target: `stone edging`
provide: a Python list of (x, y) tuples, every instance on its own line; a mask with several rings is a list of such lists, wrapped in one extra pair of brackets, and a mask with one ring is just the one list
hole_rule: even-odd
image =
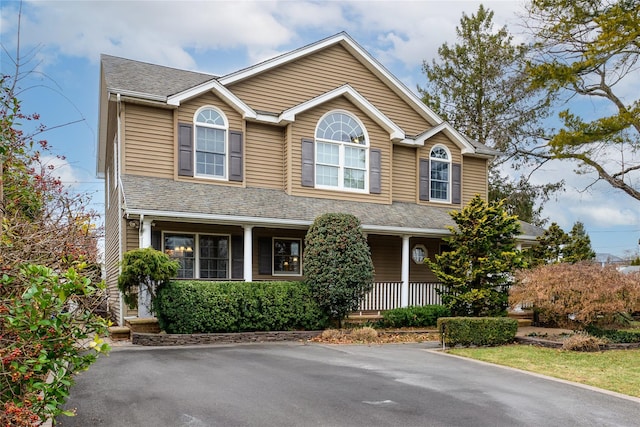
[(251, 332), (229, 333), (189, 334), (160, 334), (132, 332), (132, 344), (146, 346), (175, 346), (188, 345), (211, 344), (229, 344), (240, 343), (265, 342), (305, 341), (320, 335), (323, 331), (273, 331), (271, 332)]

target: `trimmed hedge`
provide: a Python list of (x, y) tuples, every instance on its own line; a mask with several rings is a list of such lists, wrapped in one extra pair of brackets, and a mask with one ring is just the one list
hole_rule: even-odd
[(504, 317), (443, 317), (438, 319), (437, 324), (441, 337), (442, 342), (446, 345), (453, 346), (458, 345), (469, 346), (473, 345), (478, 346), (492, 346), (501, 345), (512, 342), (515, 338), (518, 326), (517, 320)]
[(640, 343), (640, 330), (617, 330), (601, 329), (594, 326), (590, 326), (585, 329), (589, 334), (600, 338), (604, 338), (613, 343)]
[(447, 307), (440, 305), (427, 305), (425, 306), (411, 306), (403, 308), (397, 308), (383, 312), (383, 316), (382, 323), (383, 327), (431, 327), (436, 326), (438, 318), (451, 316), (450, 311)]
[(155, 311), (161, 328), (168, 333), (178, 333), (182, 334), (293, 330), (322, 330), (327, 324), (327, 317), (312, 298), (309, 287), (301, 282), (215, 282), (193, 281), (172, 281), (159, 288), (154, 304)]

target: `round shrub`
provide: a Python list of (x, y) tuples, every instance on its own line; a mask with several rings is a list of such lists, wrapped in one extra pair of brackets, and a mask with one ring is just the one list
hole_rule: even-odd
[(352, 329), (350, 336), (353, 341), (360, 342), (368, 343), (376, 341), (378, 337), (378, 332), (373, 328), (364, 326), (366, 327)]
[(314, 297), (322, 309), (333, 319), (340, 323), (348, 313), (357, 309), (363, 297), (371, 288), (373, 284), (373, 265), (367, 240), (361, 230), (359, 218), (348, 214), (329, 213), (317, 217), (307, 233), (305, 239), (304, 265), (306, 281), (310, 287)]
[(579, 333), (571, 336), (564, 340), (563, 343), (562, 349), (570, 351), (593, 352), (600, 351), (602, 346), (606, 344), (606, 341), (601, 338), (595, 337), (587, 334)]

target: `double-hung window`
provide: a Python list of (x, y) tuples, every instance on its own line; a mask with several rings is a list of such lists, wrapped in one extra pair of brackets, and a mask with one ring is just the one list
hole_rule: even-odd
[(179, 262), (178, 278), (223, 279), (229, 278), (230, 253), (229, 242), (229, 236), (223, 235), (191, 234), (175, 233), (164, 233), (164, 252), (171, 258)]
[(227, 133), (228, 126), (227, 121), (222, 112), (215, 108), (211, 107), (204, 107), (196, 112), (195, 117), (195, 172), (196, 176), (209, 177), (223, 179), (227, 178)]
[(451, 161), (451, 157), (448, 151), (444, 146), (437, 145), (431, 150), (430, 157), (430, 200), (449, 202), (450, 198)]
[(301, 275), (301, 239), (283, 238), (273, 238), (273, 275)]
[(368, 138), (364, 127), (356, 118), (345, 112), (336, 111), (326, 114), (318, 123), (315, 135), (316, 139), (315, 168), (315, 185), (319, 188), (335, 189), (353, 191), (368, 191)]

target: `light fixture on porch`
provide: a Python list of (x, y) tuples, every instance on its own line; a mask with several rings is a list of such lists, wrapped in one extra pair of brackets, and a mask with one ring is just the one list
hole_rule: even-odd
[(413, 261), (417, 264), (423, 264), (425, 259), (428, 255), (428, 253), (426, 247), (422, 244), (418, 244), (413, 246), (413, 248), (411, 252), (411, 256)]

